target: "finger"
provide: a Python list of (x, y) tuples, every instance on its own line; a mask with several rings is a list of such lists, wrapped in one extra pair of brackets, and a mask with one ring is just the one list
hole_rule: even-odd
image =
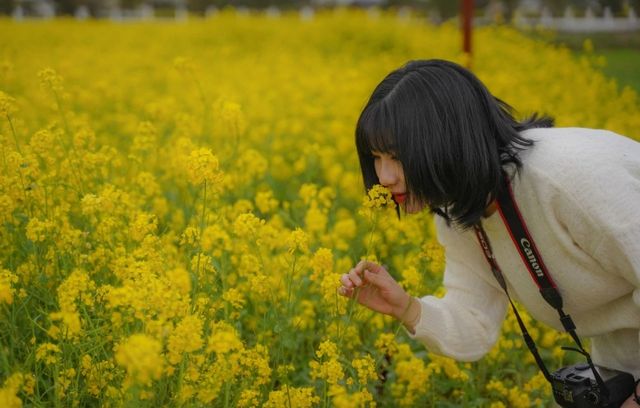
[(348, 274), (343, 274), (340, 279), (340, 281), (345, 288), (348, 288), (353, 286), (353, 284), (351, 280), (350, 279)]
[(358, 275), (362, 276), (365, 269), (367, 269), (372, 272), (377, 273), (382, 272), (380, 271), (384, 269), (381, 266), (374, 262), (365, 260), (363, 260), (358, 263), (354, 269)]
[(347, 288), (343, 286), (338, 289), (338, 294), (345, 297), (352, 297), (352, 296), (354, 292), (352, 288)]
[(359, 275), (355, 270), (351, 270), (353, 271), (349, 273), (349, 278), (355, 287), (356, 286), (361, 286), (363, 283), (363, 281), (361, 277), (363, 275)]
[(374, 273), (367, 269), (367, 270), (364, 271), (364, 276), (367, 281), (371, 283), (375, 286), (382, 287), (386, 286), (387, 282), (387, 280), (385, 276), (381, 274), (378, 274)]

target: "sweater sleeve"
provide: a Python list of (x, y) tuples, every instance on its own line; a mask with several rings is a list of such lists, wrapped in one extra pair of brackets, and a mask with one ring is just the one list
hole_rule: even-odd
[(476, 361), (488, 353), (497, 340), (505, 314), (507, 303), (506, 297), (500, 288), (491, 284), (487, 279), (494, 279), (484, 258), (478, 243), (469, 238), (469, 233), (459, 233), (446, 226), (443, 221), (436, 217), (439, 239), (445, 248), (446, 264), (443, 283), (446, 289), (446, 295), (442, 298), (426, 296), (419, 299), (421, 306), (421, 317), (415, 328), (415, 333), (408, 336), (420, 341), (432, 352), (462, 361)]

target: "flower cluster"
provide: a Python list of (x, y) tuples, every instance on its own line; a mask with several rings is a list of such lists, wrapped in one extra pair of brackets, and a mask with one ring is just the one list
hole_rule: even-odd
[(140, 383), (144, 385), (150, 385), (152, 381), (160, 378), (163, 371), (164, 360), (161, 354), (162, 346), (160, 342), (149, 336), (142, 334), (134, 334), (117, 346), (115, 353), (115, 359), (117, 363), (125, 368), (130, 380), (134, 383)]

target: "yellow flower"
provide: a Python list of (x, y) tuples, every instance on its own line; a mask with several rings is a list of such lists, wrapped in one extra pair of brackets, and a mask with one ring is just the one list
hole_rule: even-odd
[(528, 394), (519, 387), (513, 387), (509, 389), (507, 397), (510, 403), (510, 407), (519, 408), (527, 408), (531, 407), (531, 403)]
[(329, 274), (333, 272), (333, 258), (332, 251), (327, 248), (319, 248), (314, 254), (311, 261), (311, 265), (313, 272), (310, 278), (313, 281), (319, 280), (323, 275)]
[(305, 205), (309, 205), (316, 197), (318, 193), (318, 186), (314, 184), (306, 183), (301, 186), (298, 194)]
[(310, 233), (317, 233), (319, 234), (324, 232), (326, 228), (328, 221), (328, 210), (319, 208), (315, 201), (314, 201), (308, 209), (304, 219), (305, 225), (307, 229)]
[(309, 237), (301, 228), (297, 228), (291, 232), (287, 240), (287, 244), (289, 253), (293, 254), (297, 251), (304, 253), (308, 252), (309, 248)]
[(80, 269), (75, 269), (58, 287), (57, 292), (60, 309), (64, 311), (75, 311), (77, 307), (75, 302), (79, 300), (81, 304), (92, 305), (94, 300), (92, 294), (96, 287), (95, 282), (93, 282), (85, 271)]
[(315, 354), (319, 359), (324, 357), (329, 358), (337, 358), (337, 345), (330, 340), (325, 340), (319, 345), (318, 349)]
[(244, 118), (240, 104), (228, 101), (223, 102), (220, 114), (222, 119), (226, 126), (230, 136), (235, 137), (240, 134), (244, 133), (245, 127), (245, 123)]
[(213, 325), (211, 335), (209, 336), (207, 350), (208, 353), (214, 352), (218, 354), (224, 354), (234, 350), (242, 350), (244, 347), (242, 342), (235, 328), (224, 322), (218, 322)]
[(468, 374), (460, 369), (459, 363), (451, 358), (440, 356), (433, 354), (429, 354), (431, 361), (428, 365), (426, 369), (437, 372), (444, 371), (447, 377), (454, 380), (467, 381), (469, 378)]
[(358, 376), (358, 380), (361, 385), (366, 385), (369, 381), (373, 381), (377, 380), (378, 376), (376, 372), (375, 361), (370, 355), (366, 355), (362, 358), (352, 360), (352, 366), (356, 371)]
[(222, 180), (222, 173), (219, 168), (219, 162), (217, 157), (213, 155), (210, 149), (206, 148), (201, 148), (191, 152), (187, 159), (187, 163), (186, 167), (188, 180), (194, 185), (201, 185), (207, 182), (207, 186), (213, 188), (219, 187), (218, 183)]
[(46, 220), (41, 222), (38, 218), (32, 218), (27, 225), (27, 229), (26, 234), (29, 239), (34, 242), (40, 242), (44, 241), (51, 236), (51, 234), (55, 228), (55, 224), (51, 221)]
[(279, 202), (278, 200), (274, 198), (273, 193), (270, 189), (266, 191), (262, 191), (257, 193), (255, 199), (256, 206), (261, 213), (266, 214), (270, 213), (278, 208)]
[(0, 268), (0, 303), (13, 304), (13, 297), (15, 290), (13, 287), (14, 284), (18, 282), (18, 277), (13, 273), (8, 270)]
[(310, 387), (300, 387), (302, 388), (291, 387), (285, 384), (284, 386), (284, 390), (271, 391), (267, 402), (262, 406), (265, 408), (279, 408), (283, 407), (300, 408), (310, 408), (316, 406), (320, 401), (320, 397), (314, 394), (314, 389)]
[(173, 61), (174, 68), (180, 72), (184, 74), (189, 73), (189, 74), (193, 72), (194, 70), (194, 65), (193, 61), (189, 58), (180, 56), (181, 57), (176, 57)]
[(191, 277), (187, 271), (187, 270), (181, 267), (178, 267), (171, 270), (167, 271), (166, 275), (171, 283), (172, 287), (175, 287), (181, 295), (187, 296), (191, 291), (192, 284)]
[(241, 238), (247, 239), (251, 239), (257, 234), (258, 230), (265, 222), (257, 217), (251, 213), (245, 213), (239, 215), (234, 222), (233, 227), (234, 233)]
[(66, 392), (69, 387), (76, 376), (76, 369), (72, 368), (61, 370), (57, 377), (56, 382), (56, 394), (61, 398), (66, 398)]
[(364, 208), (371, 209), (381, 209), (389, 206), (393, 206), (394, 204), (391, 196), (391, 192), (387, 188), (377, 184), (368, 190), (367, 194), (364, 198), (362, 204)]
[(239, 401), (238, 399), (237, 406), (239, 408), (246, 408), (255, 407), (259, 405), (259, 394), (257, 391), (250, 389), (244, 389), (240, 394)]
[(543, 395), (550, 396), (551, 394), (551, 386), (544, 376), (542, 372), (538, 372), (525, 383), (523, 389), (526, 393), (530, 395), (535, 392), (542, 392)]
[(299, 309), (299, 313), (292, 318), (293, 326), (298, 330), (306, 330), (314, 327), (317, 319), (317, 315), (315, 309), (315, 303), (305, 299), (300, 302)]
[(493, 379), (489, 381), (489, 382), (485, 387), (488, 391), (492, 392), (496, 392), (502, 396), (507, 396), (507, 395), (509, 391), (501, 381)]
[(148, 121), (143, 121), (138, 126), (131, 148), (131, 156), (140, 161), (144, 159), (143, 155), (151, 152), (157, 145), (157, 130), (154, 125), (154, 124)]
[(329, 384), (336, 384), (345, 377), (342, 365), (338, 360), (337, 345), (330, 340), (326, 340), (320, 344), (315, 354), (321, 361), (317, 361), (313, 360), (308, 363), (311, 369), (311, 379), (323, 379)]
[(24, 381), (24, 375), (20, 373), (15, 373), (5, 380), (4, 384), (0, 389), (0, 405), (4, 408), (22, 408), (22, 400), (16, 395), (19, 391)]
[(396, 365), (397, 384), (392, 389), (392, 393), (397, 399), (400, 405), (405, 406), (411, 406), (415, 405), (415, 400), (429, 392), (429, 380), (433, 372), (427, 369), (422, 360), (411, 355), (406, 358), (397, 357), (401, 360)]
[(1, 91), (0, 92), (0, 115), (8, 117), (13, 114), (17, 110), (15, 106), (16, 102), (14, 98)]
[(53, 365), (59, 363), (59, 355), (61, 352), (60, 348), (56, 345), (51, 343), (42, 343), (36, 351), (36, 361), (43, 361), (47, 365)]
[(107, 389), (109, 384), (115, 376), (114, 369), (115, 366), (113, 360), (108, 360), (96, 362), (88, 355), (83, 355), (81, 361), (81, 372), (87, 382), (89, 394), (98, 397), (103, 391)]
[(242, 294), (238, 289), (234, 288), (230, 288), (223, 294), (222, 298), (227, 302), (235, 309), (242, 309), (245, 302), (244, 296)]
[[(77, 340), (80, 335), (82, 330), (82, 326), (79, 313), (75, 310), (65, 310), (58, 312), (54, 312), (49, 315), (52, 321), (61, 321), (62, 323), (61, 327), (64, 329), (58, 334), (63, 334), (64, 338), (69, 338)], [(59, 339), (59, 335), (51, 336)], [(60, 328), (56, 326), (52, 326), (58, 329)]]
[(345, 388), (339, 385), (331, 385), (328, 393), (332, 398), (333, 405), (337, 408), (368, 407), (377, 407), (370, 392), (366, 389), (361, 390), (351, 394), (349, 394)]
[(253, 385), (258, 386), (270, 383), (272, 371), (270, 366), (269, 351), (267, 347), (258, 344), (254, 349), (250, 349), (245, 351), (242, 356), (242, 365), (248, 368), (248, 372), (250, 372), (253, 377)]
[(115, 361), (126, 369), (128, 377), (135, 383), (140, 383), (144, 385), (150, 385), (152, 381), (160, 378), (162, 374), (164, 363), (162, 355), (162, 346), (159, 341), (145, 334), (133, 334), (117, 346), (115, 352)]
[(62, 91), (62, 83), (63, 79), (54, 69), (50, 68), (46, 68), (38, 72), (38, 76), (41, 82), (41, 85), (45, 87), (50, 89), (55, 92), (59, 92)]
[(377, 339), (374, 344), (376, 349), (381, 353), (386, 355), (391, 356), (395, 355), (398, 351), (398, 347), (396, 341), (394, 333), (380, 333)]
[(143, 240), (147, 235), (155, 233), (157, 228), (157, 219), (155, 215), (144, 212), (138, 212), (133, 218), (129, 228), (129, 234), (131, 238), (135, 241), (139, 242)]
[(240, 154), (235, 163), (241, 171), (236, 173), (235, 174), (236, 178), (240, 183), (245, 184), (254, 180), (259, 179), (264, 176), (268, 168), (268, 164), (266, 158), (261, 153), (254, 149), (247, 149)]
[(199, 350), (203, 345), (203, 340), (201, 336), (203, 325), (203, 323), (199, 317), (194, 315), (188, 315), (179, 323), (176, 326), (169, 338), (167, 343), (168, 359), (171, 364), (176, 364), (182, 361), (184, 353), (189, 353)]

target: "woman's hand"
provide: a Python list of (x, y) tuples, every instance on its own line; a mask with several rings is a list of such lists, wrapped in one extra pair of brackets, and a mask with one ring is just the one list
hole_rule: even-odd
[(370, 261), (361, 261), (348, 273), (341, 276), (340, 280), (342, 285), (339, 289), (339, 294), (352, 298), (357, 295), (357, 302), (375, 311), (392, 316), (401, 321), (411, 332), (420, 318), (421, 308), (418, 300), (407, 294), (404, 290), (382, 266)]

